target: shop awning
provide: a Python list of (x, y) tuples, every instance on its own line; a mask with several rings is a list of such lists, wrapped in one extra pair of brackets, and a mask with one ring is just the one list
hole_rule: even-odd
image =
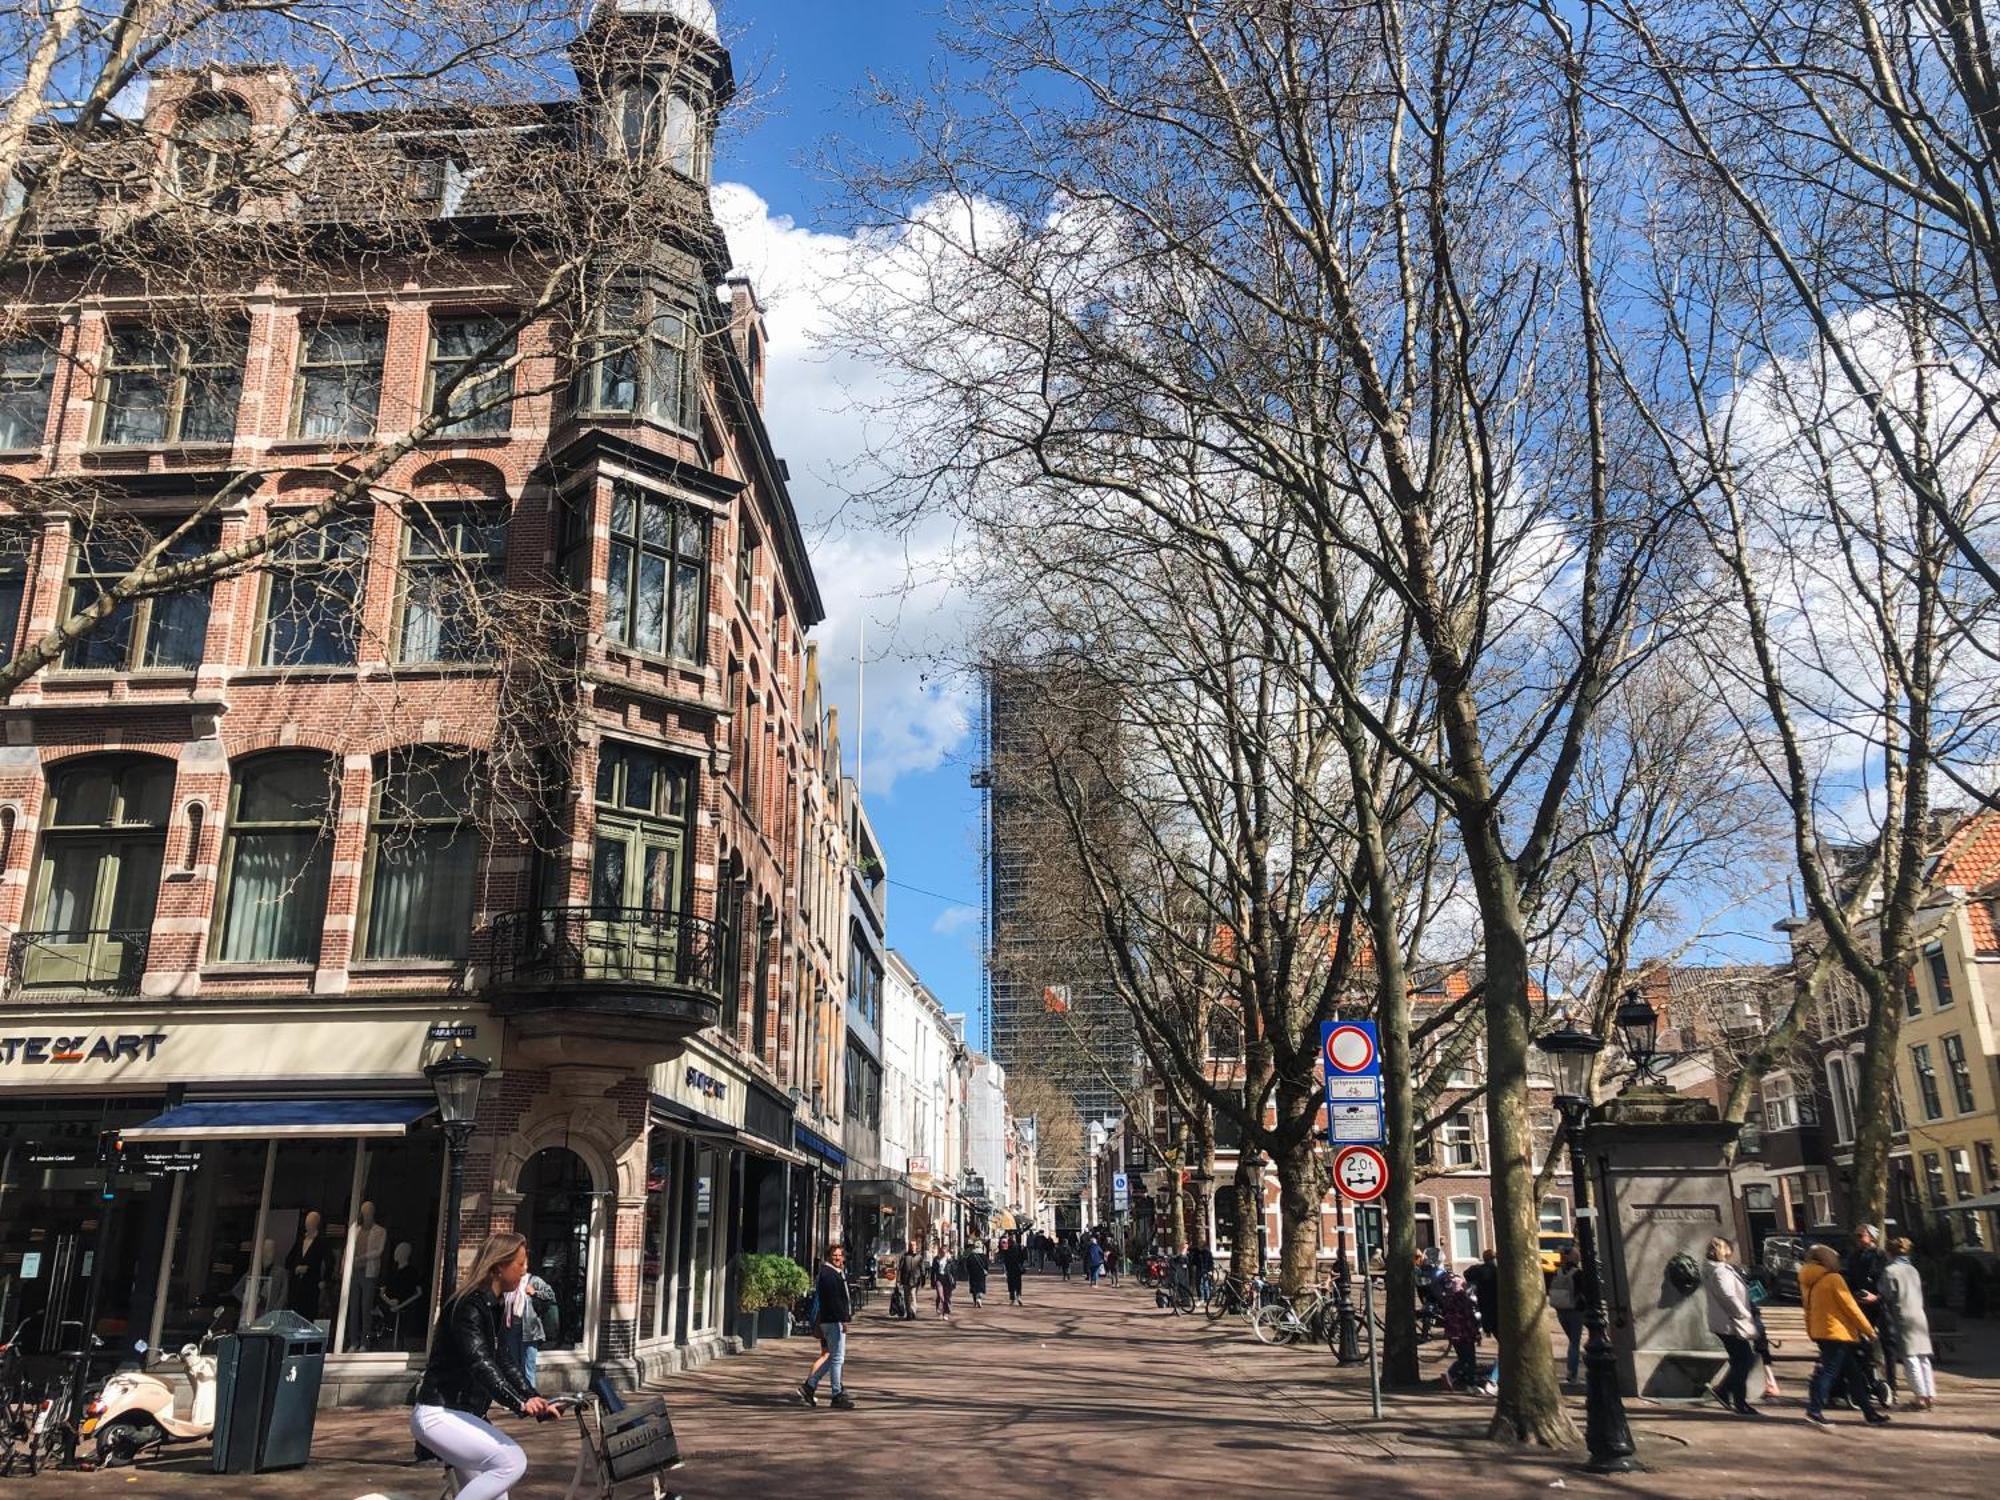
[(305, 1100), (291, 1099), (196, 1101), (182, 1104), (121, 1133), (126, 1140), (196, 1140), (323, 1137), (401, 1137), (413, 1123), (437, 1109), (435, 1098), (350, 1098)]

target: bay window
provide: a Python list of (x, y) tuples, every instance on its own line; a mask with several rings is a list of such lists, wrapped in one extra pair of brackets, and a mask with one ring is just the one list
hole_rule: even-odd
[(699, 662), (706, 658), (708, 519), (703, 513), (683, 502), (622, 484), (614, 487), (606, 594), (606, 635), (611, 640), (649, 654)]
[(688, 812), (693, 771), (690, 764), (659, 752), (633, 745), (607, 741), (600, 750), (595, 789), (596, 823), (591, 882), (591, 905), (609, 917), (622, 910), (638, 910), (653, 918), (678, 913), (683, 907)]
[(594, 332), (585, 347), (574, 400), (580, 411), (637, 415), (689, 434), (698, 431), (700, 411), (698, 333), (693, 308), (684, 295), (669, 289), (616, 283), (605, 290)]

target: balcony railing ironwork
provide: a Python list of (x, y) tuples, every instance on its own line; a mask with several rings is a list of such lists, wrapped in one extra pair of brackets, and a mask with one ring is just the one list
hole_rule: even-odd
[(533, 909), (500, 915), (494, 922), (493, 976), (499, 987), (670, 989), (720, 995), (724, 923), (685, 914), (624, 907), (582, 906)]
[(44, 996), (67, 992), (93, 996), (137, 996), (149, 951), (150, 928), (80, 930), (19, 930), (12, 935), (9, 946), (7, 975), (9, 991), (28, 990)]

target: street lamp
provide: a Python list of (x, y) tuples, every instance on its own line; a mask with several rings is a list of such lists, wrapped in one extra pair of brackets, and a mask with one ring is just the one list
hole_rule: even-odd
[(1616, 1357), (1609, 1339), (1594, 1209), (1590, 1204), (1584, 1140), (1589, 1108), (1592, 1065), (1603, 1044), (1600, 1039), (1567, 1023), (1561, 1029), (1538, 1039), (1535, 1045), (1549, 1058), (1555, 1081), (1555, 1104), (1563, 1120), (1569, 1141), (1582, 1307), (1588, 1334), (1583, 1354), (1586, 1386), (1586, 1435), (1589, 1471), (1601, 1473), (1627, 1472), (1640, 1468), (1619, 1392)]
[(1614, 1016), (1624, 1049), (1633, 1063), (1636, 1077), (1642, 1079), (1649, 1077), (1656, 1058), (1659, 1021), (1658, 1012), (1643, 997), (1637, 987), (1627, 991)]
[(456, 1285), (461, 1201), (463, 1193), (465, 1160), (474, 1128), (481, 1085), (492, 1064), (486, 1060), (465, 1055), (460, 1041), (455, 1041), (452, 1052), (426, 1066), (424, 1071), (433, 1088), (447, 1139), (449, 1156), (448, 1196), (444, 1245), (444, 1276), (448, 1284)]

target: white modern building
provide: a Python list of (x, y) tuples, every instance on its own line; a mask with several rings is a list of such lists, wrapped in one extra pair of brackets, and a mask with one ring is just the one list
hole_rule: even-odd
[(892, 951), (887, 957), (881, 1025), (884, 1082), (881, 1130), (881, 1164), (885, 1175), (902, 1176), (908, 1191), (910, 1234), (956, 1246), (964, 1234), (958, 1191), (964, 1158), (963, 1040), (941, 1003), (903, 956)]

